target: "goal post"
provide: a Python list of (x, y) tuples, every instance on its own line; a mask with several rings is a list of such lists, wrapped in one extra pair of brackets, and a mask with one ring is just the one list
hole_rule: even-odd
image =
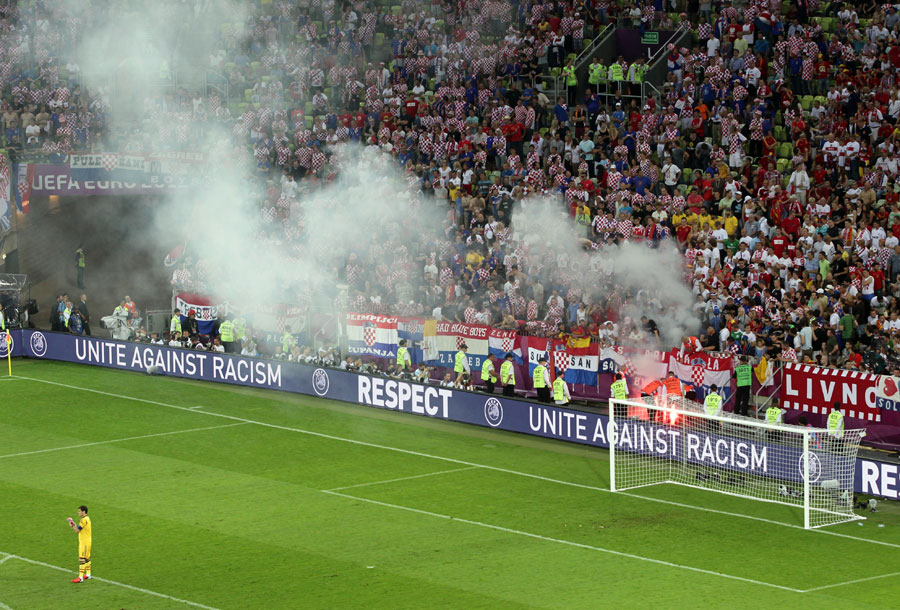
[(676, 484), (759, 501), (785, 505), (802, 510), (804, 528), (815, 528), (865, 518), (854, 513), (853, 495), (856, 457), (865, 429), (847, 430), (839, 437), (829, 435), (825, 430), (785, 424), (775, 424), (725, 413), (718, 415), (708, 415), (702, 405), (679, 396), (655, 396), (621, 400), (611, 399), (609, 405), (610, 487), (613, 492), (666, 483)]

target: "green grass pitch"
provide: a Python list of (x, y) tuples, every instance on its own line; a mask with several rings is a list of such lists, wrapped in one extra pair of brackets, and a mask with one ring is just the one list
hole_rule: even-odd
[[(797, 510), (674, 486), (657, 486), (623, 494), (608, 492), (608, 455), (605, 451), (302, 396), (48, 362), (14, 362), (12, 378), (0, 379), (0, 609), (315, 608), (768, 608), (825, 608), (896, 607), (900, 566), (900, 515), (893, 503), (863, 522), (804, 532)], [(92, 582), (72, 585), (77, 566), (76, 538), (64, 520), (86, 503), (94, 525)]]

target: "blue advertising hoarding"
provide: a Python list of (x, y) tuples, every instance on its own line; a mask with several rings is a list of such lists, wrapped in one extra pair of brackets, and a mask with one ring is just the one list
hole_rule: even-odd
[[(14, 356), (54, 360), (141, 372), (154, 365), (164, 375), (304, 394), (372, 407), (488, 427), (603, 448), (609, 448), (610, 431), (609, 418), (605, 415), (476, 392), (469, 392), (303, 364), (65, 334), (27, 330), (11, 331)], [(648, 422), (627, 421), (616, 429), (617, 446), (625, 450), (752, 474), (800, 481), (799, 452), (771, 443), (738, 439), (695, 430), (680, 431)], [(858, 459), (856, 463), (855, 491), (898, 500), (899, 465)], [(798, 469), (784, 470), (784, 464), (798, 464)], [(0, 358), (7, 357), (2, 341), (0, 345)]]

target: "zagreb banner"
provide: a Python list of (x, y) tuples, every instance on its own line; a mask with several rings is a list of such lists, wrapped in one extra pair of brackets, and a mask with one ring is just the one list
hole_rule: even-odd
[[(735, 472), (734, 485), (752, 484), (753, 477), (772, 477), (793, 482), (800, 481), (799, 458), (796, 449), (781, 446), (768, 439), (739, 439), (696, 430), (672, 428), (640, 421), (629, 421), (613, 427), (605, 415), (476, 392), (470, 392), (295, 363), (181, 349), (66, 334), (27, 330), (12, 331), (14, 355), (84, 364), (128, 371), (144, 372), (148, 366), (157, 366), (163, 375), (285, 391), (328, 398), (358, 405), (465, 423), (605, 448), (613, 441), (619, 450), (683, 462), (699, 472), (706, 466)], [(855, 491), (898, 499), (898, 465), (858, 459), (855, 466)], [(840, 468), (823, 465), (816, 482)]]

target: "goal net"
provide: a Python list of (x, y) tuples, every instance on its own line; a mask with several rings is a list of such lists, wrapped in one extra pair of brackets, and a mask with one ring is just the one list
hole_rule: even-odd
[(730, 414), (707, 415), (702, 405), (679, 397), (653, 397), (610, 401), (610, 472), (611, 490), (617, 491), (664, 483), (673, 483), (760, 501), (782, 504), (802, 510), (804, 528), (815, 528), (865, 518), (854, 514), (853, 498), (856, 455), (865, 430), (845, 430), (840, 438), (830, 435), (824, 430), (784, 424), (773, 424)]

